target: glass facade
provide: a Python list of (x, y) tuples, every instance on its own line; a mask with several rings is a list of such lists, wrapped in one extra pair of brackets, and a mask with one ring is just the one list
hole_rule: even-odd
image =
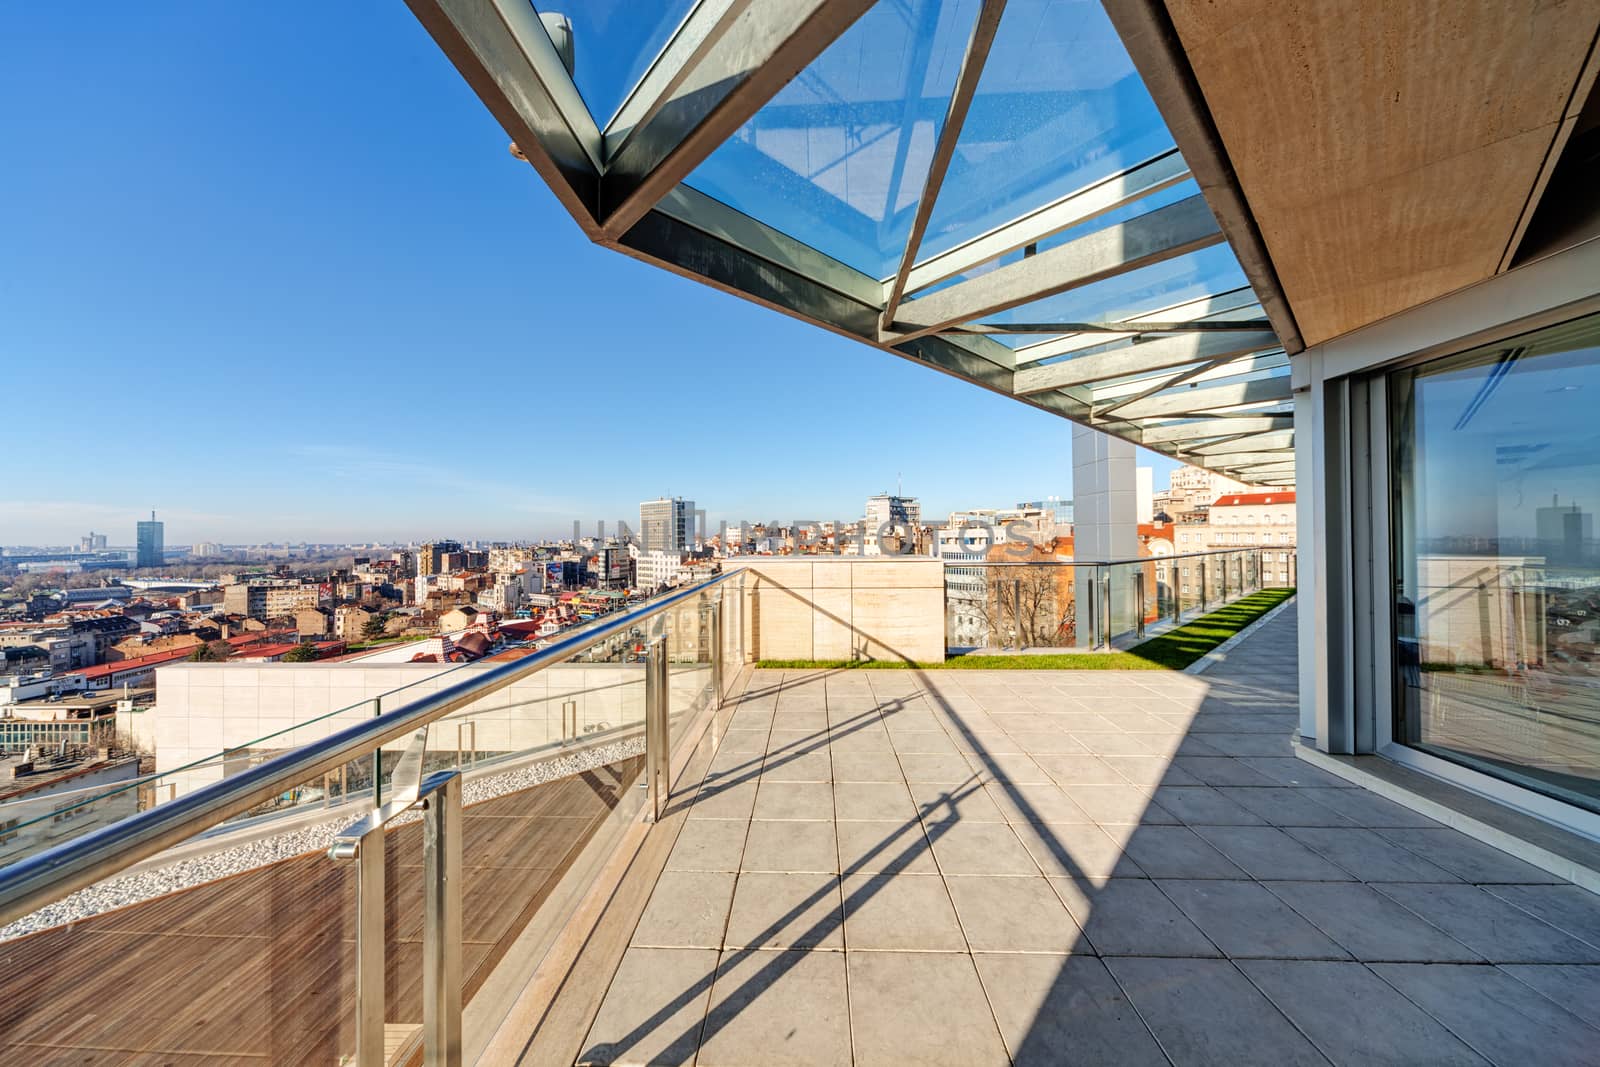
[(1600, 810), (1600, 557), (1594, 522), (1600, 491), (1600, 317), (1590, 317), (1394, 373), (1389, 378), (1392, 454), (1396, 661), (1395, 740), (1593, 810)]

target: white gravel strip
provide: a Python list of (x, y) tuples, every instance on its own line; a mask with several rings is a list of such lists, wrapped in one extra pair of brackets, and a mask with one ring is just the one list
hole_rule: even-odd
[[(358, 816), (355, 806), (327, 820), (239, 845), (219, 847), (216, 851), (128, 875), (114, 877), (74, 893), (0, 929), (0, 942), (79, 920), (310, 852), (327, 851), (339, 831)], [(631, 738), (536, 762), (499, 774), (488, 774), (463, 783), (463, 801), (467, 806), (513, 793), (643, 753), (643, 738)], [(409, 812), (395, 820), (395, 826), (420, 818), (420, 812)]]

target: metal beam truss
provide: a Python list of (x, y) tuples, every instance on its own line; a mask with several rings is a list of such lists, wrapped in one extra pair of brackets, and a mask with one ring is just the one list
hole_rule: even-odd
[[(1292, 351), (1300, 347), (1280, 291), (1254, 245), (1239, 256), (1255, 286), (1100, 321), (995, 321), (996, 315), (1229, 240), (1239, 249), (1238, 203), (1225, 189), (1214, 154), (1199, 175), (1176, 148), (1029, 212), (953, 249), (922, 257), (920, 247), (1006, 6), (1005, 0), (984, 0), (972, 26), (896, 272), (886, 279), (869, 276), (682, 183), (691, 172), (870, 8), (874, 0), (701, 0), (604, 130), (596, 126), (529, 0), (406, 0), (414, 13), (592, 241), (1144, 447), (1260, 485), (1293, 484), (1294, 450), (1285, 322)], [(1040, 242), (1195, 177), (1204, 191), (1036, 252)], [(1153, 49), (1137, 39), (1128, 46), (1162, 104), (1162, 86), (1144, 66)], [(1107, 7), (1121, 24), (1143, 0), (1116, 0)], [(1180, 148), (1199, 153), (1185, 129), (1173, 129)], [(1000, 337), (1037, 338), (1015, 346)]]

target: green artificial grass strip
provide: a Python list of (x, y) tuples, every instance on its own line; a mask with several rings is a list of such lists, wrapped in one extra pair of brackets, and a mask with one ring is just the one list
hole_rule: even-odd
[(939, 669), (1182, 670), (1293, 596), (1295, 589), (1271, 589), (1257, 592), (1125, 651), (1105, 653), (1022, 654), (969, 654), (953, 657), (941, 663), (917, 663), (900, 660), (761, 660), (756, 666), (767, 669)]

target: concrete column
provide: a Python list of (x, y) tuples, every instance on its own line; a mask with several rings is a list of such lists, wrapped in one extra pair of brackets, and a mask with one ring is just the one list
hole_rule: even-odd
[[(1090, 428), (1074, 425), (1072, 444), (1074, 524), (1074, 561), (1089, 562), (1136, 558), (1138, 554), (1137, 525), (1137, 479), (1134, 444)], [(1077, 607), (1077, 644), (1086, 647), (1093, 644), (1094, 636), (1089, 629), (1088, 609), (1093, 593), (1091, 586), (1096, 571), (1082, 566), (1075, 571), (1075, 595)], [(1132, 604), (1131, 571), (1113, 574), (1113, 622), (1131, 618)]]

